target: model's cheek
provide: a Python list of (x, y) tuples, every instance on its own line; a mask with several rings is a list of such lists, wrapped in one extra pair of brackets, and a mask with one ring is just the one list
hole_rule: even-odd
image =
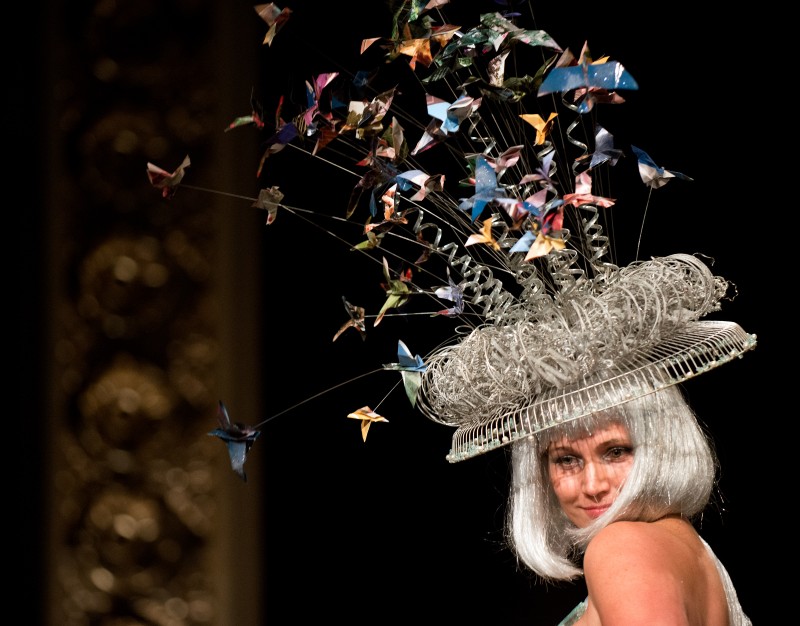
[(575, 477), (557, 477), (551, 479), (551, 485), (558, 500), (562, 507), (566, 510), (570, 503), (574, 503), (580, 492), (580, 483)]
[(563, 511), (569, 520), (578, 528), (584, 528), (592, 521), (592, 517), (588, 515), (584, 510), (579, 507), (573, 506), (562, 506)]
[[(633, 464), (632, 458), (630, 462), (622, 464), (614, 468), (614, 471), (609, 476), (610, 481), (614, 494), (619, 493), (623, 486), (629, 474)], [(614, 495), (614, 499), (617, 497)]]

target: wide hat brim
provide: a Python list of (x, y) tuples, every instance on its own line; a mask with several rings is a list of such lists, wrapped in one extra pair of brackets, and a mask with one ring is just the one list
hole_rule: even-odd
[(563, 387), (553, 387), (538, 395), (515, 410), (458, 427), (452, 438), (452, 447), (446, 459), (451, 462), (458, 462), (504, 446), (557, 425), (605, 410), (687, 380), (739, 357), (756, 346), (756, 336), (746, 332), (736, 323), (725, 321), (705, 321), (688, 322), (681, 329), (648, 351), (635, 352), (616, 362), (613, 367), (589, 375), (576, 382)]

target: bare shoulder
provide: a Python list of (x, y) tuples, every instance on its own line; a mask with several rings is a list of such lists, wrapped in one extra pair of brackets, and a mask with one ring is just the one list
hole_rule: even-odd
[[(701, 548), (701, 544), (695, 531), (688, 523), (680, 520), (660, 520), (656, 522), (628, 521), (614, 522), (603, 529), (592, 539), (586, 552), (586, 560), (592, 561), (596, 558), (605, 560), (611, 558), (616, 561), (645, 566), (654, 562), (654, 557), (658, 555), (680, 557), (680, 553), (688, 549), (691, 553)], [(682, 548), (678, 554), (674, 553), (677, 548)]]
[(663, 624), (693, 624), (686, 616), (703, 611), (701, 598), (708, 590), (708, 569), (702, 564), (705, 550), (697, 534), (688, 522), (675, 519), (655, 522), (622, 521), (612, 523), (597, 534), (590, 543), (585, 553), (584, 570), (590, 598), (603, 623), (623, 624), (634, 623)]

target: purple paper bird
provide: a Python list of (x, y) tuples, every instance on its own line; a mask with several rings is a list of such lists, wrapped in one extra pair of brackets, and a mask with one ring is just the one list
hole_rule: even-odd
[(231, 422), (227, 409), (223, 402), (219, 400), (218, 412), (217, 416), (220, 426), (207, 434), (215, 436), (226, 442), (232, 468), (246, 483), (247, 480), (244, 465), (247, 455), (254, 442), (261, 432), (238, 422)]
[(464, 292), (463, 288), (452, 280), (448, 267), (447, 275), (448, 281), (448, 286), (439, 287), (434, 292), (437, 297), (449, 300), (453, 302), (453, 306), (443, 310), (438, 311), (433, 315), (441, 315), (450, 317), (454, 317), (463, 313), (464, 309)]

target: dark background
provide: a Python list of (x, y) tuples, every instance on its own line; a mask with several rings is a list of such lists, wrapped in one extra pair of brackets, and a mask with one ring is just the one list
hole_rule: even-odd
[[(365, 445), (354, 422), (334, 417), (379, 400), (391, 387), (388, 373), (336, 389), (269, 423), (252, 454), (262, 454), (263, 473), (250, 477), (249, 486), (260, 493), (267, 521), (264, 588), (268, 624), (341, 618), (353, 624), (389, 620), (556, 624), (585, 593), (580, 585), (545, 586), (518, 569), (502, 540), (506, 471), (504, 451), (451, 466), (445, 460), (451, 431), (410, 411), (399, 387), (381, 408), (391, 423), (374, 425)], [(714, 11), (699, 13), (695, 3), (680, 2), (664, 7), (639, 7), (638, 11), (606, 4), (535, 6), (536, 25), (577, 53), (586, 39), (595, 56), (609, 54), (637, 78), (641, 91), (625, 96), (626, 137), (666, 166), (692, 176), (694, 182), (674, 181), (653, 193), (643, 229), (642, 256), (696, 251), (715, 258), (714, 270), (737, 285), (739, 297), (725, 304), (718, 318), (734, 320), (759, 338), (758, 348), (746, 357), (684, 385), (693, 406), (714, 437), (721, 463), (719, 498), (702, 519), (699, 528), (730, 572), (745, 610), (756, 624), (765, 622), (775, 599), (763, 593), (764, 573), (778, 565), (771, 524), (763, 515), (770, 451), (751, 429), (762, 421), (785, 413), (776, 388), (779, 341), (769, 275), (770, 267), (755, 256), (765, 245), (764, 207), (754, 208), (767, 166), (753, 167), (754, 144), (751, 126), (754, 98), (740, 87), (756, 72), (752, 49), (731, 34), (757, 31), (753, 14), (729, 14), (724, 28)], [(13, 295), (19, 318), (13, 332), (18, 349), (13, 361), (12, 414), (26, 420), (14, 426), (15, 472), (12, 482), (24, 511), (13, 537), (26, 547), (22, 579), (35, 595), (41, 526), (31, 522), (36, 500), (30, 498), (44, 481), (36, 432), (42, 422), (40, 357), (46, 350), (40, 330), (48, 311), (42, 309), (43, 186), (48, 184), (40, 147), (47, 140), (36, 120), (44, 117), (42, 50), (49, 44), (42, 35), (51, 5), (15, 5), (11, 22), (24, 26), (29, 35), (10, 67), (7, 127), (12, 140), (14, 172), (10, 234), (16, 241)], [(397, 328), (371, 334), (367, 345), (350, 330), (333, 345), (329, 339), (343, 320), (340, 297), (351, 279), (348, 254), (313, 232), (287, 243), (276, 224), (265, 231), (264, 264), (273, 271), (260, 287), (270, 317), (264, 334), (265, 406), (275, 413), (393, 357), (377, 344)], [(321, 8), (299, 5), (270, 50), (263, 50), (262, 75), (253, 80), (266, 93), (330, 68), (328, 62), (351, 63), (357, 56), (357, 41), (389, 31), (389, 12), (381, 2), (353, 2)], [(312, 165), (277, 154), (266, 178), (290, 176), (285, 188), (297, 191), (291, 203), (342, 203), (354, 181), (318, 177)], [(623, 204), (640, 224), (645, 190), (631, 186)], [(468, 15), (463, 24), (474, 25), (477, 13), (497, 9), (485, 0), (446, 13)], [(309, 297), (286, 299), (278, 295), (301, 284)], [(284, 271), (293, 262), (299, 269), (297, 277)], [(254, 168), (258, 153), (241, 166)]]

